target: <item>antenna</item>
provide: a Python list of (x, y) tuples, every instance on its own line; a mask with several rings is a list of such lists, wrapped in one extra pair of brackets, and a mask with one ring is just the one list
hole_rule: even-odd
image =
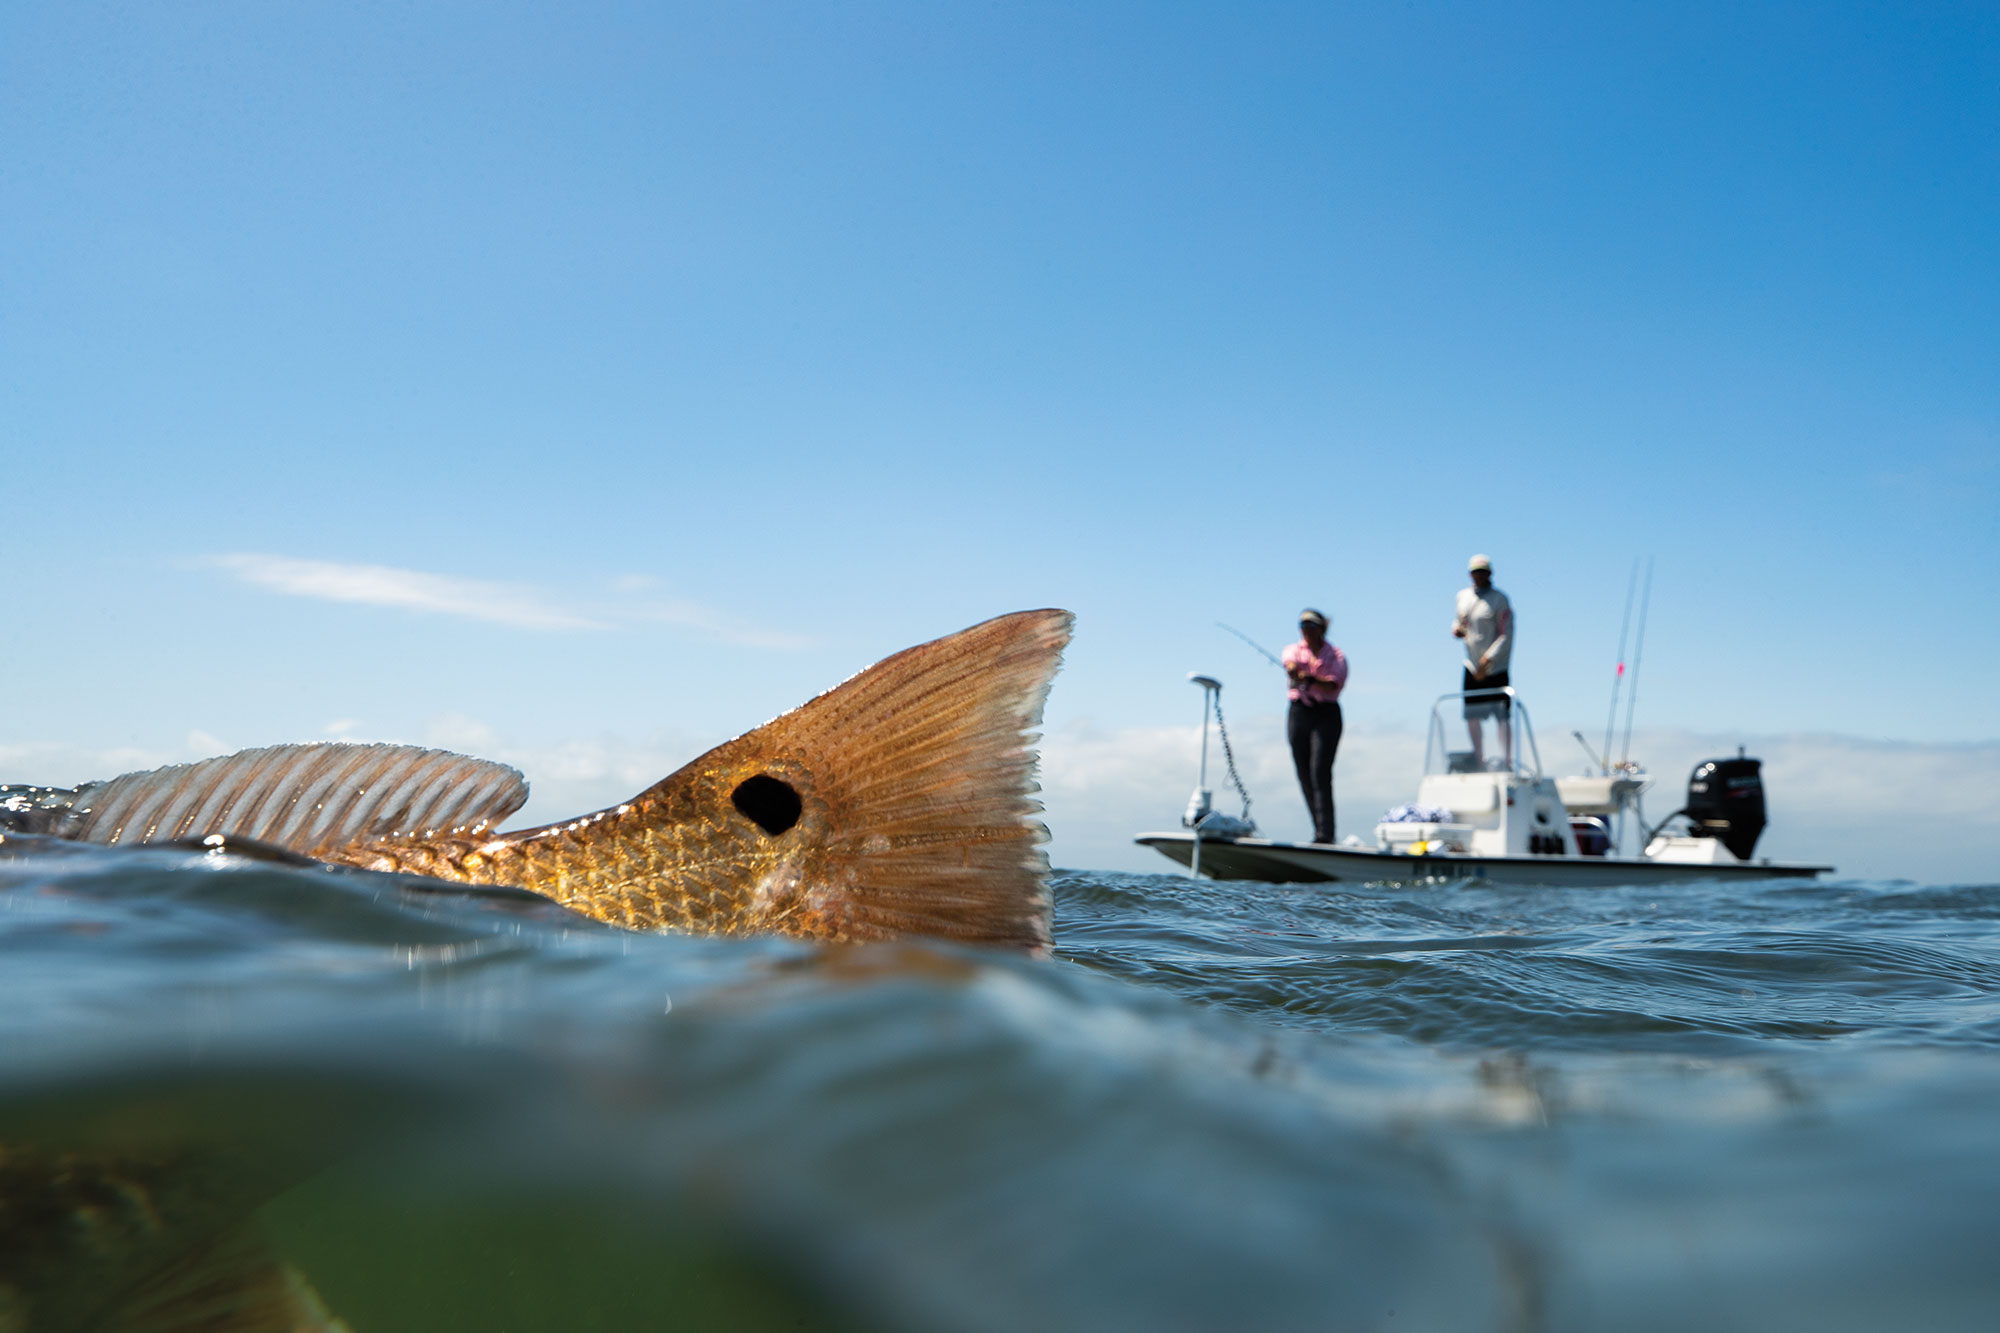
[(1631, 689), (1627, 696), (1627, 707), (1624, 733), (1621, 748), (1621, 764), (1629, 760), (1629, 747), (1633, 717), (1636, 701), (1639, 665), (1642, 658), (1653, 570), (1653, 558), (1649, 556), (1646, 562), (1646, 571), (1633, 664)]
[[(1635, 555), (1628, 579), (1628, 592), (1621, 628), (1616, 670), (1608, 715), (1602, 754), (1608, 756), (1611, 749), (1617, 714), (1620, 689), (1624, 682), (1626, 670), (1626, 653), (1633, 606), (1637, 591), (1640, 561)], [(1608, 765), (1602, 769), (1607, 776), (1610, 771)]]

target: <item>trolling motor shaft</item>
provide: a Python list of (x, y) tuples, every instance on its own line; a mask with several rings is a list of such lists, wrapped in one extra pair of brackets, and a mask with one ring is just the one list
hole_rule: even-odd
[[(1199, 876), (1201, 842), (1203, 837), (1230, 838), (1254, 836), (1257, 829), (1249, 817), (1250, 799), (1235, 765), (1220, 702), (1221, 682), (1212, 677), (1190, 672), (1188, 679), (1203, 689), (1202, 737), (1197, 784), (1191, 796), (1182, 823), (1194, 833), (1189, 877)], [(1206, 771), (1209, 720), (1213, 713), (1230, 780), (1242, 799), (1243, 813), (1241, 818), (1229, 816), (1213, 809), (1211, 791), (1207, 788)]]
[(1206, 775), (1209, 717), (1219, 703), (1221, 683), (1214, 678), (1196, 673), (1189, 673), (1188, 679), (1203, 689), (1202, 736), (1197, 784), (1190, 798), (1182, 821), (1184, 826), (1199, 831), (1202, 820), (1212, 812), (1212, 792), (1207, 788)]

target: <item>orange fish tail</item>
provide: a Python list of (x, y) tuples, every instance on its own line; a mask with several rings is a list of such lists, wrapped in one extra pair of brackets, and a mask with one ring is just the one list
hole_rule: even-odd
[(518, 882), (594, 916), (621, 924), (742, 933), (774, 931), (817, 939), (859, 941), (921, 936), (1044, 951), (1051, 941), (1044, 828), (1036, 821), (1035, 729), (1073, 619), (1066, 611), (1042, 610), (1007, 615), (889, 657), (813, 701), (704, 755), (614, 812), (504, 838), (528, 871)]

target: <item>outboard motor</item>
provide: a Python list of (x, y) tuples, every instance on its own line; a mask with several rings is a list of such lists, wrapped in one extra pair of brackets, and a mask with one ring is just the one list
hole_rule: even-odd
[(1695, 768), (1690, 777), (1685, 811), (1693, 836), (1718, 838), (1739, 860), (1748, 861), (1766, 823), (1766, 809), (1760, 773), (1761, 760), (1745, 757), (1740, 747), (1738, 757), (1704, 761)]

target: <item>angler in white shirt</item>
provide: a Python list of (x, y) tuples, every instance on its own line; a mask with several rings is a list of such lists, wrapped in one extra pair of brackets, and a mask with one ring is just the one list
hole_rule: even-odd
[[(1510, 685), (1508, 669), (1514, 638), (1514, 617), (1508, 597), (1492, 583), (1492, 565), (1486, 554), (1473, 555), (1468, 565), (1472, 586), (1458, 591), (1452, 635), (1464, 641), (1465, 657), (1462, 691), (1498, 690)], [(1512, 765), (1511, 699), (1504, 695), (1468, 698), (1463, 706), (1475, 762), (1484, 768), (1483, 721), (1490, 718), (1494, 721), (1504, 767)]]

